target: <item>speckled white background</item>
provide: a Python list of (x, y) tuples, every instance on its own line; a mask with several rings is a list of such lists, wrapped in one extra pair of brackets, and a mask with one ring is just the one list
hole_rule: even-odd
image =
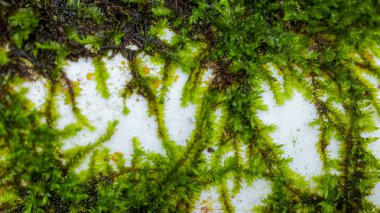
[[(157, 125), (154, 118), (149, 116), (147, 112), (147, 101), (139, 95), (133, 95), (125, 102), (130, 111), (128, 115), (122, 114), (123, 102), (120, 93), (126, 83), (132, 78), (127, 66), (127, 60), (119, 55), (111, 59), (104, 59), (110, 76), (107, 82), (111, 95), (109, 99), (105, 99), (99, 95), (95, 88), (97, 84), (93, 78), (88, 78), (89, 74), (94, 72), (91, 59), (81, 59), (77, 62), (68, 62), (65, 69), (68, 78), (74, 82), (79, 82), (81, 91), (76, 103), (82, 112), (96, 128), (96, 131), (82, 130), (76, 136), (66, 140), (64, 150), (78, 144), (82, 145), (93, 142), (104, 133), (108, 121), (119, 120), (116, 132), (109, 141), (103, 144), (113, 152), (122, 152), (128, 160), (132, 152), (132, 137), (138, 137), (146, 151), (147, 150), (165, 154), (157, 135)], [(292, 100), (286, 102), (281, 106), (276, 105), (268, 86), (264, 85), (263, 99), (269, 110), (259, 112), (258, 116), (267, 124), (275, 124), (278, 130), (271, 134), (275, 143), (283, 145), (284, 155), (294, 160), (290, 163), (290, 168), (302, 175), (310, 182), (310, 186), (313, 186), (312, 180), (313, 176), (322, 174), (322, 165), (315, 147), (318, 133), (317, 129), (310, 127), (309, 123), (317, 117), (317, 113), (315, 107), (296, 92)], [(189, 76), (179, 69), (175, 71), (177, 76), (167, 95), (165, 106), (165, 120), (171, 139), (175, 140), (178, 144), (185, 145), (194, 127), (195, 106), (191, 104), (185, 108), (181, 107), (181, 97), (182, 89)], [(253, 207), (260, 204), (263, 199), (271, 192), (270, 181), (263, 179), (257, 179), (252, 186), (248, 186), (244, 182), (242, 191), (236, 196), (232, 200), (237, 212), (251, 212)], [(29, 89), (26, 96), (34, 103), (36, 108), (42, 108), (47, 94), (46, 82), (40, 79), (33, 82), (26, 82), (22, 86)], [(218, 194), (216, 188), (211, 188), (202, 192), (194, 212), (204, 212), (211, 209), (215, 212), (219, 212)], [(57, 106), (60, 117), (57, 124), (57, 128), (62, 129), (67, 125), (76, 121), (69, 105), (65, 104), (63, 94), (59, 94)], [(377, 185), (369, 199), (380, 207), (380, 184)], [(339, 143), (333, 139), (328, 148), (331, 157), (338, 157)], [(369, 145), (377, 157), (380, 157), (380, 140)], [(155, 67), (141, 54), (151, 71), (150, 75), (158, 75), (159, 67)], [(370, 135), (380, 136), (380, 129)], [(374, 79), (370, 79), (375, 85), (379, 85)], [(380, 119), (376, 118), (377, 123), (380, 127)]]

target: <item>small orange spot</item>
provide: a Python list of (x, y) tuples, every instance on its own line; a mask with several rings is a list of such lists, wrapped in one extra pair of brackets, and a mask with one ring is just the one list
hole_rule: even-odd
[(150, 73), (150, 69), (148, 67), (144, 67), (143, 69), (143, 73), (146, 75), (148, 75)]
[(121, 65), (125, 66), (125, 61), (123, 59), (121, 62)]
[(374, 57), (371, 53), (367, 52), (366, 52), (364, 56), (366, 59), (366, 60), (370, 61), (374, 60)]
[(209, 213), (213, 212), (213, 209), (208, 207), (209, 206), (203, 206), (201, 209), (201, 213)]
[(94, 75), (94, 73), (90, 73), (92, 72), (88, 73), (86, 77), (87, 79), (88, 80), (92, 80)]
[(114, 152), (111, 158), (113, 162), (114, 161), (115, 162), (119, 160), (123, 155), (121, 152)]
[(160, 81), (158, 80), (153, 80), (151, 84), (151, 85), (154, 89), (158, 89), (160, 85)]
[(178, 82), (177, 81), (179, 77), (177, 74), (174, 78), (174, 82)]

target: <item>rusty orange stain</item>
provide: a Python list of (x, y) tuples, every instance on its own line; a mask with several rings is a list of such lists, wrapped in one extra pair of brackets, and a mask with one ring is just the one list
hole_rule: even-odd
[(214, 211), (207, 206), (203, 206), (201, 209), (201, 213), (210, 213)]
[(154, 89), (158, 89), (160, 85), (160, 81), (158, 80), (153, 80), (151, 84), (151, 85)]
[(150, 69), (149, 68), (145, 66), (144, 68), (143, 66), (143, 72), (146, 76), (147, 75), (150, 73)]
[(94, 75), (94, 73), (90, 72), (86, 75), (86, 79), (88, 80), (92, 80)]
[(212, 206), (213, 201), (212, 200), (210, 197), (208, 199), (202, 200), (201, 204), (202, 208), (201, 206), (200, 211), (202, 213), (211, 213), (215, 212), (215, 210)]
[(212, 213), (213, 211), (213, 209), (212, 208), (207, 206), (203, 206), (201, 209), (201, 213)]
[(366, 52), (364, 56), (366, 59), (366, 60), (370, 61), (374, 60), (374, 58), (373, 54), (369, 53), (371, 52)]
[(116, 162), (117, 161), (122, 157), (122, 153), (120, 152), (114, 152), (111, 158), (112, 160), (112, 161)]

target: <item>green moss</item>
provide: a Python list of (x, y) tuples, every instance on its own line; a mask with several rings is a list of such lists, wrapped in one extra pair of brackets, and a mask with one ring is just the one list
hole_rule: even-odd
[(14, 30), (12, 34), (12, 39), (15, 43), (18, 48), (22, 48), (21, 47), (24, 41), (28, 39), (30, 34), (32, 33), (34, 29), (38, 24), (38, 20), (36, 16), (30, 8), (23, 8), (18, 10), (15, 14), (9, 17), (9, 24)]
[[(265, 212), (373, 212), (378, 211), (368, 197), (379, 179), (380, 163), (367, 146), (377, 139), (363, 136), (377, 130), (375, 119), (380, 113), (378, 87), (367, 80), (366, 74), (380, 81), (380, 69), (373, 56), (380, 56), (379, 40), (380, 4), (373, 0), (290, 1), (202, 1), (135, 1), (28, 1), (0, 1), (0, 141), (0, 204), (1, 212), (192, 212), (202, 190), (217, 186), (223, 210), (227, 212), (238, 211), (230, 199), (239, 193), (244, 181), (251, 185), (258, 177), (270, 181), (272, 191), (255, 210)], [(80, 91), (67, 77), (63, 68), (67, 60), (76, 60), (80, 57), (92, 57), (95, 70), (96, 89), (105, 100), (111, 96), (107, 83), (109, 77), (103, 57), (112, 56), (119, 53), (128, 59), (132, 78), (125, 86), (121, 95), (124, 99), (123, 113), (127, 115), (126, 101), (134, 92), (147, 100), (149, 113), (157, 121), (159, 138), (167, 155), (144, 151), (136, 137), (133, 141), (133, 155), (125, 157), (120, 153), (112, 153), (101, 145), (112, 138), (118, 122), (110, 122), (104, 134), (94, 143), (62, 151), (63, 141), (86, 127), (95, 130), (76, 105), (76, 99)], [(270, 138), (276, 127), (264, 123), (257, 115), (260, 110), (267, 110), (261, 95), (268, 84), (277, 104), (284, 104), (297, 91), (317, 109), (317, 118), (310, 125), (319, 131), (317, 150), (323, 163), (323, 174), (314, 178), (315, 187), (311, 188), (305, 178), (290, 169), (291, 159), (283, 158), (283, 149)], [(195, 128), (185, 147), (179, 146), (171, 139), (165, 124), (164, 108), (167, 93), (175, 78), (176, 68), (181, 68), (189, 77), (180, 97), (183, 105), (196, 104)], [(37, 77), (46, 78), (49, 87), (44, 109), (40, 112), (33, 108), (24, 93), (15, 89), (18, 79), (32, 80)], [(55, 122), (59, 116), (56, 111), (56, 95), (63, 92), (77, 120), (62, 130), (55, 129)], [(164, 66), (159, 77), (146, 76), (138, 53), (147, 54)], [(333, 160), (326, 151), (332, 137), (340, 142), (339, 158)], [(213, 78), (207, 86), (203, 85), (202, 78), (207, 68), (213, 68)], [(171, 42), (160, 40), (166, 27), (175, 34)], [(89, 159), (88, 167), (77, 174), (76, 170), (85, 158)], [(221, 110), (221, 117), (217, 118), (216, 110)], [(337, 109), (336, 104), (342, 105), (343, 110)], [(137, 50), (129, 49), (130, 45), (136, 46)]]
[(109, 74), (106, 68), (105, 63), (101, 58), (97, 58), (93, 60), (93, 64), (95, 68), (94, 76), (97, 84), (96, 87), (97, 91), (104, 97), (102, 98), (108, 99), (110, 95), (109, 90), (106, 83), (108, 78), (109, 78)]
[(5, 65), (9, 63), (9, 58), (8, 58), (6, 50), (2, 47), (0, 47), (0, 66), (1, 66)]

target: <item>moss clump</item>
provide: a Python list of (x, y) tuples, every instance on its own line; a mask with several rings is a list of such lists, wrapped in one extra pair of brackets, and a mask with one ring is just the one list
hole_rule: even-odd
[(29, 8), (21, 8), (13, 15), (9, 17), (9, 24), (12, 28), (12, 35), (11, 37), (16, 46), (20, 49), (24, 42), (25, 41), (29, 38), (29, 36), (33, 31), (35, 27), (37, 27), (38, 23), (38, 19), (31, 9)]
[[(301, 211), (310, 212), (376, 212), (374, 205), (367, 198), (379, 178), (379, 161), (368, 148), (368, 144), (376, 140), (362, 134), (377, 130), (374, 119), (380, 112), (377, 88), (366, 79), (367, 74), (380, 81), (380, 69), (373, 56), (379, 56), (380, 4), (375, 0), (287, 1), (198, 0), (190, 1), (171, 0), (165, 1), (100, 0), (24, 1), (0, 1), (0, 144), (0, 210), (7, 212), (158, 212), (190, 212), (202, 189), (213, 186), (218, 188), (223, 209), (228, 212), (235, 211), (230, 198), (240, 192), (242, 180), (251, 183), (259, 177), (271, 181), (272, 191), (257, 210), (265, 212)], [(100, 145), (110, 139), (117, 122), (110, 123), (105, 135), (92, 145), (77, 147), (65, 153), (61, 150), (63, 138), (74, 134), (83, 127), (94, 129), (76, 105), (74, 83), (67, 78), (63, 67), (66, 60), (76, 60), (80, 57), (94, 58), (96, 88), (105, 99), (110, 96), (106, 82), (108, 77), (102, 57), (111, 57), (118, 53), (128, 59), (132, 77), (122, 94), (125, 99), (135, 92), (148, 100), (150, 114), (155, 116), (159, 128), (159, 136), (168, 156), (145, 152), (140, 146), (138, 139), (133, 139), (134, 149), (130, 166), (125, 166), (126, 159), (119, 153), (111, 153)], [(304, 178), (288, 168), (290, 160), (283, 157), (281, 147), (275, 144), (270, 136), (275, 127), (263, 123), (257, 115), (258, 110), (266, 110), (261, 97), (263, 84), (268, 84), (278, 104), (284, 103), (297, 91), (316, 106), (318, 117), (312, 124), (320, 131), (317, 148), (324, 166), (324, 173), (315, 178), (316, 188), (310, 188)], [(168, 135), (164, 117), (165, 97), (176, 67), (181, 67), (190, 76), (183, 92), (182, 101), (184, 105), (190, 102), (197, 105), (196, 127), (186, 146), (178, 146)], [(13, 86), (18, 79), (32, 80), (38, 77), (47, 79), (50, 87), (44, 113), (30, 107), (22, 92), (17, 92)], [(63, 90), (67, 96), (78, 122), (61, 131), (55, 129), (55, 95)], [(143, 52), (162, 62), (162, 89), (157, 84), (159, 79), (143, 75), (144, 69), (137, 55)], [(341, 142), (339, 159), (331, 159), (326, 150), (332, 137)], [(207, 67), (214, 70), (214, 77), (207, 87), (201, 87), (201, 79)], [(90, 159), (89, 168), (78, 174), (73, 169), (87, 155)], [(168, 26), (175, 34), (171, 42), (161, 41), (161, 35)], [(207, 150), (212, 150), (208, 162), (203, 153)], [(222, 112), (221, 119), (216, 119), (216, 109)], [(283, 82), (276, 81), (275, 74), (282, 76)], [(231, 190), (226, 183), (232, 178), (233, 184)], [(343, 111), (336, 108), (335, 103), (343, 105)]]
[(109, 77), (109, 73), (108, 73), (106, 68), (105, 63), (101, 58), (97, 58), (93, 60), (93, 64), (95, 68), (95, 72), (94, 74), (97, 84), (96, 88), (103, 98), (108, 99), (110, 95), (107, 85), (107, 82), (106, 82)]

